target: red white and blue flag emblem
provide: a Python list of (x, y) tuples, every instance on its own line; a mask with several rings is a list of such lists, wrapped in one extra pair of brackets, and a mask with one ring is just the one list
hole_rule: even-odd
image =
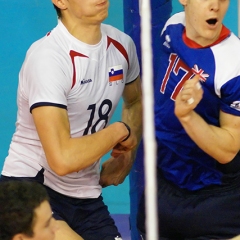
[(122, 65), (118, 65), (116, 66), (111, 67), (108, 69), (109, 75), (109, 82), (113, 82), (115, 81), (122, 80), (123, 78), (123, 70)]

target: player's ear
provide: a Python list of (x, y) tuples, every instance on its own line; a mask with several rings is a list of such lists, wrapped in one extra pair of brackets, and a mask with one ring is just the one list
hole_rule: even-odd
[(23, 236), (24, 235), (20, 233), (15, 235), (14, 236), (12, 239), (13, 240), (24, 240)]
[(57, 7), (62, 10), (66, 9), (67, 8), (66, 1), (64, 0), (52, 0), (52, 3)]
[(184, 6), (187, 5), (187, 1), (189, 0), (179, 0), (180, 4)]

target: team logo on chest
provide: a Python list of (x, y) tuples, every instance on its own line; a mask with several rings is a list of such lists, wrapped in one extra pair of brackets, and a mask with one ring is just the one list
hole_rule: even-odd
[(196, 73), (194, 74), (199, 75), (201, 81), (206, 82), (206, 81), (209, 76), (209, 74), (203, 72), (205, 71), (203, 69), (199, 69), (198, 65), (195, 64), (193, 68), (192, 69), (193, 73)]
[(108, 68), (109, 81), (109, 85), (112, 86), (113, 82), (114, 83), (118, 84), (118, 81), (121, 81), (123, 84), (123, 70), (122, 65), (116, 65), (118, 66), (113, 66)]

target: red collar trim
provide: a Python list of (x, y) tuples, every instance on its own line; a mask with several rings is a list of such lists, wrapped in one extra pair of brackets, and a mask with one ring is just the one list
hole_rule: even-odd
[(183, 36), (182, 35), (183, 39), (183, 40), (186, 45), (191, 48), (197, 48), (195, 49), (201, 48), (205, 48), (210, 47), (217, 44), (222, 41), (230, 35), (230, 30), (223, 25), (222, 28), (219, 38), (213, 43), (209, 45), (204, 47), (195, 42), (187, 37), (186, 34), (186, 29), (184, 29)]

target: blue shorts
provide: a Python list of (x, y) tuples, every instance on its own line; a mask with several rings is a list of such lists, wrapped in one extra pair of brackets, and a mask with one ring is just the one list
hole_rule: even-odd
[[(183, 190), (174, 185), (162, 177), (160, 171), (158, 171), (158, 201), (159, 239), (176, 240), (190, 240), (225, 239), (229, 239), (240, 234), (240, 181), (239, 177), (228, 186), (215, 186), (200, 190), (194, 191)], [(139, 231), (145, 239), (145, 213), (144, 194), (140, 201), (138, 212), (137, 221)]]
[[(69, 226), (77, 233), (86, 240), (115, 240), (121, 237), (121, 236), (116, 226), (114, 221), (111, 216), (106, 205), (104, 204), (102, 196), (100, 196), (97, 198), (85, 199), (81, 199), (69, 197), (61, 194), (45, 186), (49, 196), (54, 218), (58, 220), (62, 220), (68, 223)], [(15, 177), (11, 177), (1, 176), (0, 181), (19, 180), (24, 180), (35, 181), (43, 184), (44, 177), (43, 174), (44, 170), (42, 169), (35, 178)]]

